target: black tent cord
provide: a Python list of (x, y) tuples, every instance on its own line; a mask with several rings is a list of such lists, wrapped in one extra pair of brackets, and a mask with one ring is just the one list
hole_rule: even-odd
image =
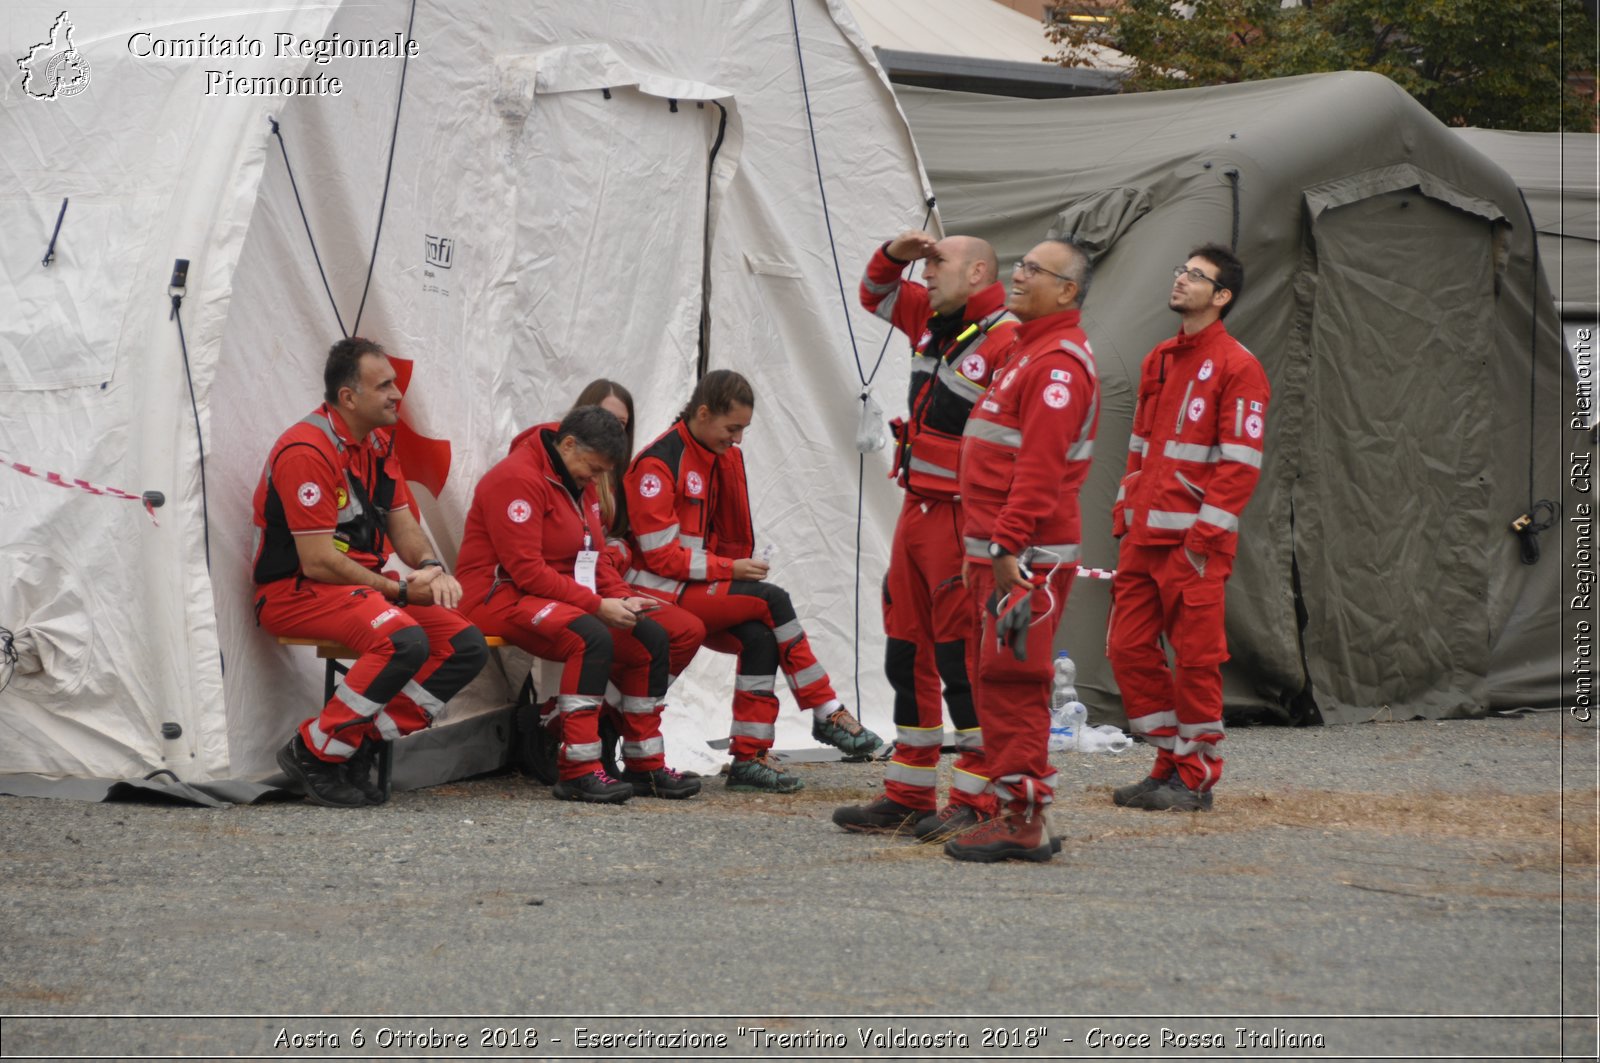
[[(383, 188), (369, 264), (361, 298), (356, 315), (351, 327), (352, 333), (358, 333), (375, 265), (385, 214), (391, 179), (410, 53), (409, 47), (403, 59), (392, 128)], [(416, 0), (411, 0), (406, 35), (408, 41), (413, 39), (416, 5)]]
[(1528, 455), (1528, 509), (1511, 522), (1510, 528), (1519, 539), (1520, 559), (1524, 565), (1533, 565), (1540, 559), (1539, 533), (1549, 529), (1561, 515), (1560, 502), (1534, 499), (1536, 427), (1537, 345), (1539, 292), (1542, 273), (1537, 228), (1525, 196), (1519, 188), (1519, 193), (1530, 228), (1533, 244), (1532, 266), (1533, 298), (1530, 308)]
[[(342, 336), (347, 338), (358, 329), (370, 288), (383, 226), (391, 180), (404, 89), (410, 54), (408, 49), (403, 59), (384, 180), (376, 228), (361, 298), (356, 315), (349, 329), (345, 326), (314, 239), (307, 212), (296, 182), (278, 120), (269, 116), (272, 134), (277, 138), (299, 212), (318, 271)], [(412, 0), (406, 34), (410, 40), (414, 27), (416, 3)]]
[(199, 462), (203, 526), (204, 547), (208, 574), (211, 570), (211, 560), (209, 546), (209, 528), (208, 497), (206, 480), (204, 444), (189, 356), (181, 316), (181, 305), (183, 298), (182, 292), (174, 291), (171, 295), (171, 319), (176, 322), (195, 427)]
[(285, 166), (308, 239), (311, 250), (332, 309), (342, 336), (347, 337), (351, 334), (345, 327), (314, 240), (307, 213), (302, 200), (277, 119), (268, 116), (272, 133), (278, 140)]

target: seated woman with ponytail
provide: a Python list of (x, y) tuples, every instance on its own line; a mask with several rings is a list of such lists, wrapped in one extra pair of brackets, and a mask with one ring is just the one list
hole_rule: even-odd
[(768, 563), (753, 557), (754, 537), (740, 439), (752, 420), (755, 397), (749, 382), (735, 371), (719, 370), (707, 373), (672, 426), (637, 455), (623, 480), (631, 556), (623, 576), (635, 591), (681, 607), (705, 623), (709, 648), (738, 655), (731, 735), (732, 765), (726, 786), (733, 790), (787, 793), (802, 788), (800, 780), (766, 759), (774, 740), (778, 706), (774, 683), (781, 668), (800, 707), (813, 713), (812, 737), (840, 749), (848, 759), (866, 759), (883, 743), (838, 701), (825, 670), (816, 660), (787, 592), (766, 580)]

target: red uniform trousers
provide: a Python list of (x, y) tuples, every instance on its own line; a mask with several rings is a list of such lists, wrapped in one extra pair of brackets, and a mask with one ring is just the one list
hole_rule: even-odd
[(276, 636), (334, 640), (360, 653), (319, 715), (302, 723), (298, 729), (307, 747), (321, 759), (336, 762), (349, 758), (365, 740), (392, 739), (426, 728), (443, 711), (445, 703), (474, 677), (488, 658), (481, 633), (460, 612), (436, 606), (397, 606), (369, 587), (323, 583), (295, 576), (258, 586), (257, 623)]
[(975, 623), (970, 595), (961, 582), (963, 551), (958, 501), (917, 498), (908, 491), (896, 526), (883, 591), (883, 621), (886, 638), (885, 672), (894, 691), (895, 746), (885, 777), (885, 796), (909, 808), (935, 809), (937, 769), (944, 732), (940, 690), (949, 709), (959, 753), (949, 796), (952, 804), (974, 804), (988, 788), (981, 735), (967, 667), (967, 648)]
[(774, 689), (780, 667), (801, 709), (819, 707), (837, 698), (824, 668), (816, 661), (787, 592), (768, 581), (736, 581), (690, 582), (679, 595), (678, 604), (703, 622), (708, 633), (704, 644), (715, 651), (738, 655), (729, 752), (738, 760), (761, 755), (774, 744), (778, 702)]
[[(1113, 604), (1106, 651), (1123, 698), (1130, 729), (1158, 749), (1152, 777), (1167, 778), (1176, 770), (1185, 786), (1197, 791), (1209, 790), (1220, 779), (1224, 762), (1215, 749), (1223, 737), (1221, 663), (1228, 658), (1225, 628), (1225, 584), (1234, 559), (1224, 554), (1208, 554), (1203, 577), (1190, 563), (1181, 545), (1137, 545), (1124, 538), (1120, 549), (1117, 573), (1112, 582)], [(1176, 683), (1159, 640), (1164, 633), (1172, 647), (1176, 668)]]
[(488, 602), (471, 606), (470, 615), (487, 633), (500, 636), (531, 655), (564, 664), (555, 703), (559, 722), (554, 728), (561, 738), (557, 761), (559, 778), (566, 780), (588, 775), (600, 767), (599, 715), (610, 682), (620, 693), (618, 724), (624, 760), (629, 771), (651, 771), (664, 766), (664, 746), (658, 723), (669, 679), (669, 636), (662, 626), (643, 616), (631, 631), (611, 628), (597, 617), (567, 603), (509, 591), (493, 594)]
[(983, 729), (987, 770), (992, 789), (975, 803), (985, 813), (997, 814), (1003, 801), (1011, 811), (1030, 815), (1038, 807), (1051, 803), (1058, 776), (1047, 758), (1050, 720), (1049, 702), (1054, 671), (1053, 643), (1077, 567), (1063, 564), (1050, 571), (1047, 587), (1036, 590), (1031, 598), (1032, 622), (1027, 635), (1025, 660), (1017, 660), (1010, 648), (996, 646), (994, 618), (985, 607), (996, 586), (991, 566), (973, 561), (967, 578), (972, 602), (981, 621), (968, 648), (969, 669), (976, 678), (974, 686), (979, 721)]

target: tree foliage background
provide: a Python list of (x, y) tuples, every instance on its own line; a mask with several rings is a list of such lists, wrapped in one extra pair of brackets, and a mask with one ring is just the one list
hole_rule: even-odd
[(1220, 84), (1337, 70), (1372, 70), (1393, 79), (1446, 124), (1538, 131), (1596, 130), (1596, 33), (1579, 0), (1302, 0), (1299, 6), (1284, 7), (1279, 0), (1125, 0), (1114, 6), (1081, 2), (1061, 4), (1061, 10), (1104, 13), (1105, 21), (1066, 21), (1051, 28), (1050, 40), (1062, 46), (1056, 60), (1067, 66), (1091, 65), (1096, 45), (1124, 52), (1133, 63), (1124, 91), (1138, 91)]

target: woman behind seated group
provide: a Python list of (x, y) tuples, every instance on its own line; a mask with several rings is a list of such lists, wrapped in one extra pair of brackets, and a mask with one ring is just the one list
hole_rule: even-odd
[(785, 793), (801, 789), (802, 783), (765, 758), (773, 743), (778, 704), (774, 688), (777, 670), (782, 669), (801, 708), (813, 712), (813, 738), (837, 747), (849, 757), (864, 759), (882, 744), (880, 738), (862, 726), (837, 699), (824, 668), (816, 661), (787, 592), (766, 580), (768, 563), (753, 557), (754, 539), (742, 454), (737, 446), (753, 415), (754, 393), (747, 380), (735, 371), (717, 370), (704, 376), (674, 424), (635, 458), (623, 481), (631, 554), (623, 576), (635, 590), (681, 606), (705, 623), (710, 648), (738, 655), (731, 735), (732, 764), (727, 788)]
[[(554, 795), (562, 799), (619, 804), (633, 796), (688, 797), (698, 792), (701, 784), (666, 767), (658, 720), (669, 681), (671, 638), (653, 618), (659, 603), (634, 594), (621, 578), (606, 548), (595, 480), (628, 460), (628, 436), (616, 416), (596, 406), (582, 406), (568, 413), (559, 424), (538, 425), (517, 436), (505, 457), (478, 484), (468, 513), (458, 566), (463, 592), (462, 609), (481, 630), (501, 636), (534, 656), (565, 663), (556, 700), (561, 738)], [(624, 778), (612, 779), (600, 765), (599, 715), (609, 680), (619, 691)]]

